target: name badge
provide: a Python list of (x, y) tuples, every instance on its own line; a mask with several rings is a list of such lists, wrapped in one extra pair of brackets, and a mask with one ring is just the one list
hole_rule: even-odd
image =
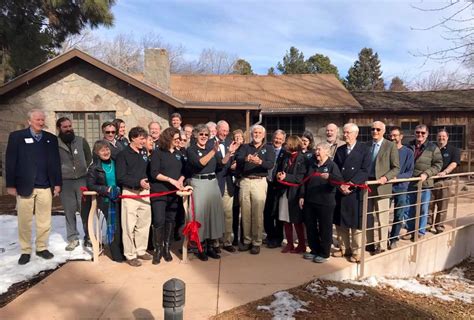
[(33, 138), (24, 138), (25, 143), (30, 144), (34, 143), (34, 142)]

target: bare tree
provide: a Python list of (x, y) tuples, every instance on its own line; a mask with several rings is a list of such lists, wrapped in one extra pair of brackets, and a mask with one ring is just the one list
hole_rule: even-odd
[(63, 53), (75, 47), (80, 49), (86, 52), (102, 61), (128, 73), (138, 73), (143, 72), (144, 60), (144, 49), (151, 48), (162, 48), (168, 51), (170, 62), (170, 69), (171, 73), (208, 74), (228, 74), (232, 73), (234, 64), (237, 59), (236, 55), (230, 54), (224, 51), (219, 51), (212, 48), (204, 49), (201, 53), (198, 60), (187, 61), (184, 57), (186, 50), (182, 44), (175, 45), (165, 42), (160, 35), (153, 33), (149, 33), (145, 35), (138, 40), (131, 34), (119, 34), (111, 40), (97, 38), (89, 31), (73, 37), (66, 39), (58, 53)]
[(420, 75), (417, 79), (413, 80), (409, 86), (411, 90), (420, 91), (432, 91), (445, 90), (466, 89), (473, 88), (473, 84), (465, 83), (465, 76), (461, 74), (457, 71), (448, 71), (444, 68), (440, 68), (440, 69), (432, 71), (426, 75)]
[(451, 42), (451, 46), (439, 50), (422, 52), (414, 54), (416, 56), (421, 56), (427, 59), (443, 62), (457, 61), (467, 66), (470, 70), (474, 70), (474, 0), (463, 1), (459, 0), (451, 0), (449, 4), (432, 8), (425, 8), (413, 6), (414, 8), (423, 12), (431, 13), (436, 12), (442, 12), (446, 15), (437, 23), (423, 28), (411, 28), (414, 30), (429, 30), (438, 29), (442, 38)]

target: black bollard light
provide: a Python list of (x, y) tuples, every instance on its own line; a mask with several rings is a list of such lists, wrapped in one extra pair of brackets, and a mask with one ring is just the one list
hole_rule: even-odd
[(181, 279), (172, 278), (163, 284), (163, 297), (164, 319), (167, 320), (183, 320), (183, 310), (185, 303), (185, 284)]

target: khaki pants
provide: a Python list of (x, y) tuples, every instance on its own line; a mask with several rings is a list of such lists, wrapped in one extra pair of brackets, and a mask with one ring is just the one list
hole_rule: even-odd
[[(146, 253), (148, 242), (149, 230), (151, 223), (151, 215), (150, 198), (142, 198), (140, 199), (122, 199), (121, 206), (122, 212), (121, 212), (123, 236), (124, 254), (128, 261), (137, 257), (137, 255), (142, 255)], [(124, 188), (122, 195), (142, 195), (149, 194), (149, 190), (143, 190), (139, 192), (131, 189)]]
[(339, 246), (344, 255), (345, 254), (350, 252), (353, 255), (360, 255), (361, 253), (362, 234), (362, 230), (357, 229), (353, 228), (349, 228), (338, 226), (336, 226), (337, 235), (339, 242)]
[(231, 197), (228, 193), (227, 188), (227, 184), (226, 184), (223, 197), (222, 199), (224, 212), (225, 224), (225, 229), (223, 243), (224, 246), (231, 246), (232, 244), (232, 237), (233, 231), (232, 227), (233, 219), (233, 197)]
[(19, 240), (22, 254), (31, 254), (32, 250), (31, 243), (31, 232), (33, 213), (35, 214), (36, 230), (36, 251), (42, 251), (48, 249), (48, 240), (51, 227), (52, 194), (51, 189), (47, 188), (43, 189), (35, 188), (30, 196), (25, 197), (21, 196), (17, 196), (18, 226)]
[(450, 201), (449, 197), (451, 194), (450, 190), (450, 186), (453, 184), (453, 180), (439, 180), (435, 182), (434, 187), (432, 191), (432, 200), (433, 200), (430, 204), (428, 222), (429, 227), (434, 226), (438, 230), (444, 230), (444, 221), (446, 220), (448, 207)]
[[(390, 200), (387, 198), (380, 199), (376, 198), (374, 199), (368, 199), (368, 213), (372, 212), (373, 222), (375, 222), (370, 224), (370, 226), (375, 228), (371, 230), (367, 230), (367, 244), (373, 244), (376, 248), (377, 246), (382, 250), (387, 250), (388, 245), (389, 221), (389, 216)], [(374, 234), (376, 230), (378, 234), (378, 243), (374, 243), (375, 239)], [(377, 222), (378, 227), (374, 227)]]
[(255, 179), (243, 178), (240, 183), (240, 198), (242, 221), (243, 235), (244, 239), (243, 240), (244, 244), (251, 244), (255, 246), (261, 246), (262, 242), (263, 224), (263, 214), (265, 203), (268, 184), (264, 176), (262, 179)]

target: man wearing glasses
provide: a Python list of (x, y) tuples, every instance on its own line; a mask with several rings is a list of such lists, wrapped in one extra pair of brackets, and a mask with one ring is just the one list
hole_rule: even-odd
[(119, 143), (116, 139), (116, 128), (113, 122), (109, 122), (107, 121), (102, 124), (103, 139), (109, 143), (111, 151), (111, 158), (115, 161), (117, 157), (118, 154), (124, 149), (123, 144)]
[[(408, 146), (414, 153), (415, 166), (414, 167), (413, 177), (420, 177), (422, 182), (421, 204), (419, 226), (419, 238), (424, 237), (427, 223), (429, 204), (431, 197), (431, 187), (433, 189), (434, 181), (428, 178), (433, 176), (439, 173), (442, 167), (443, 163), (441, 152), (437, 145), (427, 140), (429, 132), (426, 125), (420, 124), (415, 129), (415, 140), (411, 141)], [(402, 237), (403, 240), (414, 240), (417, 192), (408, 193), (408, 200), (410, 204), (407, 226), (407, 234)], [(408, 191), (417, 191), (417, 182), (410, 183)]]
[[(385, 124), (380, 121), (373, 122), (371, 130), (372, 140), (369, 144), (371, 152), (371, 163), (369, 169), (369, 180), (376, 180), (379, 184), (374, 186), (369, 196), (374, 198), (369, 198), (368, 205), (368, 212), (370, 213), (367, 218), (367, 228), (374, 228), (374, 220), (377, 220), (378, 227), (367, 231), (367, 236), (368, 250), (373, 254), (380, 253), (386, 251), (388, 246), (389, 212), (391, 188), (391, 184), (386, 184), (387, 181), (397, 177), (400, 170), (399, 152), (396, 145), (383, 137), (386, 130)], [(375, 230), (378, 232), (378, 240), (380, 241), (376, 247), (373, 243)]]

